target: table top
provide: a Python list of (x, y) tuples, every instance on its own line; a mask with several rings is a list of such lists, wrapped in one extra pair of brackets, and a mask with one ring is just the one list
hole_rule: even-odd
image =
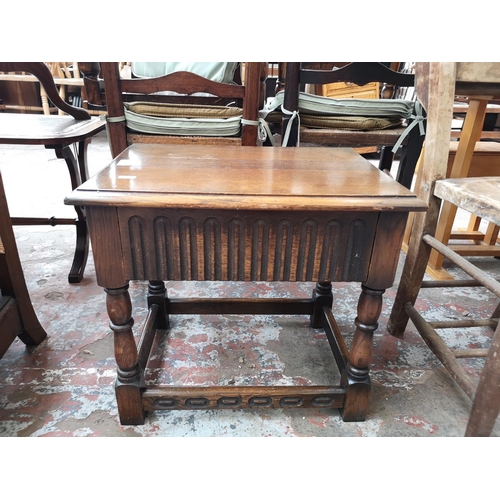
[(66, 204), (82, 205), (228, 209), (306, 210), (425, 211), (426, 204), (409, 191), (349, 148), (290, 148), (225, 146), (134, 144), (128, 148), (102, 171), (80, 186), (65, 200)]
[(67, 115), (49, 115), (13, 113), (0, 113), (0, 144), (22, 144), (43, 145), (58, 144), (66, 142), (76, 142), (92, 136), (105, 128), (105, 122), (98, 117), (93, 117), (87, 120), (77, 120), (71, 116)]

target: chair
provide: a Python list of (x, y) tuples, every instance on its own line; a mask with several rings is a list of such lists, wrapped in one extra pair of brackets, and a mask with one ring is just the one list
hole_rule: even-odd
[[(66, 114), (50, 116), (33, 114), (0, 113), (0, 144), (41, 145), (48, 149), (54, 149), (57, 158), (64, 159), (68, 168), (73, 190), (88, 178), (87, 163), (87, 148), (93, 136), (105, 128), (105, 122), (96, 117), (92, 118), (86, 110), (72, 106), (61, 99), (49, 69), (44, 63), (32, 62), (0, 62), (0, 72), (24, 72), (32, 74), (39, 80), (52, 103)], [(13, 225), (50, 225), (67, 224), (76, 226), (76, 245), (74, 257), (68, 278), (70, 283), (76, 283), (82, 280), (89, 249), (89, 242), (84, 207), (75, 207), (77, 219), (69, 219), (25, 217), (12, 219)]]
[[(393, 94), (394, 86), (414, 87), (414, 74), (395, 72), (381, 63), (369, 63), (353, 62), (336, 69), (327, 70), (307, 69), (300, 63), (286, 63), (284, 90), (283, 95), (276, 94), (283, 102), (282, 135), (284, 146), (298, 146), (300, 142), (326, 146), (349, 147), (375, 146), (382, 147), (380, 166), (381, 170), (390, 170), (395, 152), (399, 145), (403, 146), (398, 174), (396, 180), (410, 189), (416, 164), (421, 151), (424, 137), (422, 118), (415, 116), (414, 109), (419, 103), (397, 99), (334, 99), (300, 92), (300, 87), (306, 84), (315, 85), (322, 85), (333, 82), (350, 82), (360, 86), (372, 82), (381, 82), (383, 95), (390, 89), (389, 94)], [(407, 125), (402, 125), (402, 118), (408, 121)], [(415, 126), (419, 121), (421, 126)]]
[(39, 344), (45, 339), (47, 334), (39, 322), (32, 305), (29, 295), (19, 257), (11, 222), (2, 179), (0, 174), (0, 359), (17, 336), (27, 345), (34, 346)]
[[(500, 95), (500, 63), (420, 63), (417, 67), (416, 91), (428, 113), (426, 142), (421, 163), (421, 181), (418, 187), (418, 196), (429, 204), (429, 209), (426, 213), (415, 217), (405, 262), (395, 300), (388, 323), (388, 331), (393, 335), (402, 335), (410, 318), (426, 343), (473, 402), (468, 424), (465, 432), (465, 436), (490, 436), (500, 409), (500, 346), (499, 305), (492, 313), (491, 317), (484, 320), (441, 321), (432, 323), (424, 319), (415, 306), (420, 289), (428, 286), (449, 287), (484, 286), (500, 298), (500, 285), (498, 281), (449, 248), (434, 236), (442, 202), (449, 203), (496, 224), (500, 224), (500, 177), (478, 177), (446, 179), (454, 95), (465, 95), (470, 97), (471, 102), (466, 120), (472, 116), (473, 120), (471, 127), (464, 128), (458, 147), (457, 156), (468, 156), (472, 154), (477, 137), (476, 131), (480, 131), (486, 103), (491, 97)], [(463, 352), (457, 352), (448, 347), (436, 330), (449, 327), (462, 328), (488, 325), (495, 329), (490, 347), (486, 349), (468, 349)], [(423, 279), (432, 248), (444, 255), (473, 279), (436, 282)], [(463, 357), (487, 356), (477, 387), (456, 358)]]
[[(104, 62), (99, 64), (104, 84), (104, 98), (108, 116), (108, 131), (113, 158), (134, 142), (163, 143), (250, 145), (255, 146), (258, 142), (258, 111), (263, 106), (265, 70), (265, 63), (245, 63), (244, 84), (223, 83), (195, 73), (192, 65), (201, 63), (185, 63), (192, 71), (179, 71), (182, 63), (164, 63), (164, 72), (148, 72), (150, 67), (143, 68), (143, 75), (125, 78), (120, 75), (119, 64), (115, 62)], [(87, 85), (89, 95), (99, 97), (100, 91), (96, 86), (100, 79), (95, 74), (96, 66), (94, 65), (94, 75), (84, 73), (84, 78), (94, 79)], [(173, 72), (168, 71), (168, 67), (173, 68)]]

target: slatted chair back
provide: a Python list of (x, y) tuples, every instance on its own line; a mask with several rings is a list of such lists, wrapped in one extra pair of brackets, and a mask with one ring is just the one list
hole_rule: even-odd
[[(393, 149), (401, 143), (403, 147), (397, 181), (410, 188), (416, 164), (424, 141), (423, 127), (411, 125), (423, 121), (423, 117), (415, 114), (413, 101), (392, 98), (396, 87), (414, 87), (414, 74), (395, 71), (380, 62), (352, 62), (335, 69), (316, 69), (308, 63), (287, 63), (284, 75), (282, 138), (286, 139), (284, 146), (298, 146), (300, 142), (326, 146), (351, 147), (356, 148), (370, 146), (382, 147), (381, 168), (390, 170), (394, 155)], [(301, 92), (305, 85), (324, 85), (336, 82), (346, 82), (360, 86), (373, 82), (380, 82), (381, 99), (335, 99), (319, 96), (311, 96)], [(300, 101), (311, 99), (313, 110), (302, 110)], [(330, 109), (333, 103), (337, 109)], [(396, 111), (400, 103), (402, 107)], [(350, 109), (355, 105), (356, 110)]]
[[(103, 62), (98, 65), (87, 63), (80, 63), (86, 82), (87, 93), (93, 102), (106, 107), (108, 118), (108, 131), (112, 153), (114, 158), (129, 145), (136, 142), (158, 143), (219, 144), (257, 145), (258, 135), (258, 114), (264, 100), (264, 63), (245, 63), (244, 68), (244, 84), (224, 83), (210, 79), (190, 71), (177, 71), (159, 76), (145, 77), (122, 77), (118, 62)], [(104, 89), (100, 85), (101, 75)]]

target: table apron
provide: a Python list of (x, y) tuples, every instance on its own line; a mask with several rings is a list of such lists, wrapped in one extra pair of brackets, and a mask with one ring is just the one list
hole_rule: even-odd
[(187, 213), (177, 209), (144, 209), (118, 208), (119, 226), (127, 279), (136, 280), (284, 281), (366, 281), (379, 214), (375, 212), (321, 212), (311, 213), (256, 211), (223, 211), (191, 210)]

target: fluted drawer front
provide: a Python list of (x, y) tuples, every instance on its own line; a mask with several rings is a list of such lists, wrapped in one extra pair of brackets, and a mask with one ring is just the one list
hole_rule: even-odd
[(127, 278), (141, 280), (153, 277), (160, 280), (269, 281), (363, 281), (366, 277), (378, 214), (374, 212), (330, 213), (254, 212), (190, 210), (189, 215), (183, 215), (180, 210), (141, 209), (141, 216), (135, 215), (134, 209), (119, 209), (120, 228), (123, 248), (126, 253), (125, 257)]

